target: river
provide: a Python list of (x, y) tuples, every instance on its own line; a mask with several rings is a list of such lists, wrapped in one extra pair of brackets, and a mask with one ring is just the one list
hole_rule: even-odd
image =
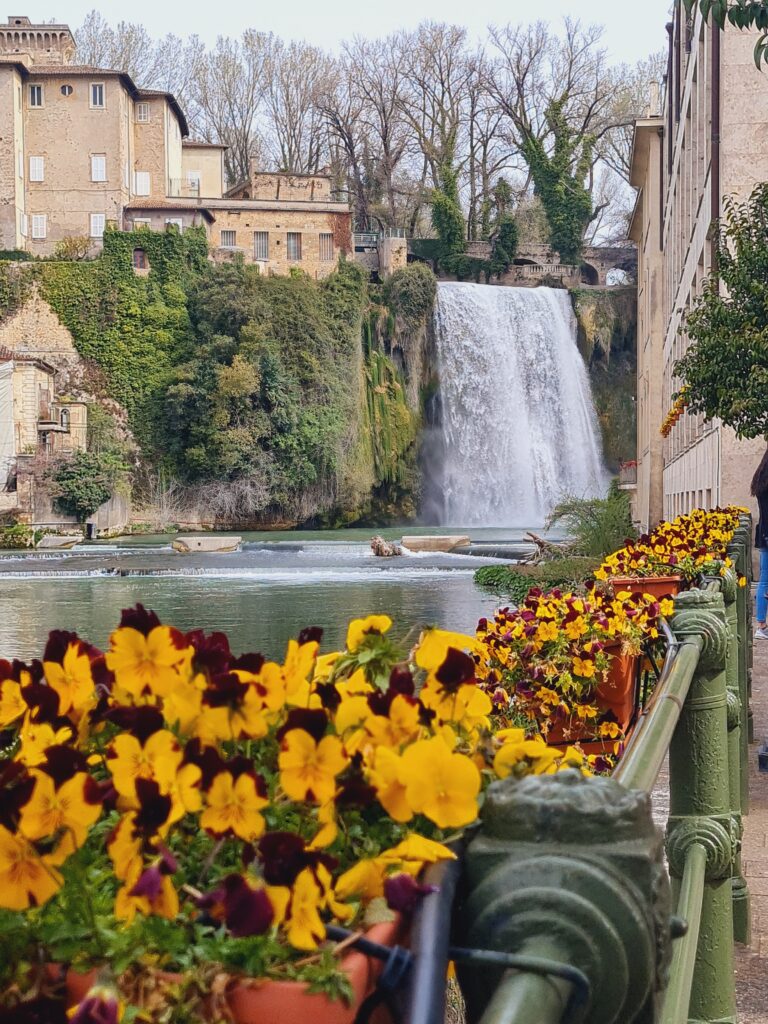
[[(102, 648), (119, 619), (121, 609), (140, 602), (156, 611), (163, 621), (183, 629), (225, 630), (235, 652), (259, 651), (272, 658), (282, 658), (287, 641), (307, 625), (324, 628), (323, 650), (331, 650), (343, 642), (348, 619), (370, 613), (387, 613), (395, 620), (394, 635), (407, 643), (423, 626), (432, 625), (472, 632), (479, 617), (493, 612), (496, 601), (472, 582), (475, 568), (498, 560), (464, 555), (420, 554), (388, 559), (375, 558), (369, 549), (370, 529), (320, 533), (244, 534), (242, 550), (231, 554), (179, 555), (172, 551), (169, 537), (126, 538), (107, 543), (84, 544), (67, 552), (1, 553), (0, 558), (0, 658), (40, 658), (50, 628), (73, 630)], [(523, 531), (472, 530), (473, 541), (519, 541)], [(383, 531), (390, 538), (399, 537), (402, 531)]]

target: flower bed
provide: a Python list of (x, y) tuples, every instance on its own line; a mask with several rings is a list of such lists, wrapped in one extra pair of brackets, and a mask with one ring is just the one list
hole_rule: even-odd
[(282, 664), (252, 653), (236, 658), (223, 634), (180, 633), (140, 606), (125, 612), (105, 654), (71, 633), (52, 632), (40, 662), (0, 664), (0, 1020), (66, 1022), (67, 987), (54, 979), (68, 977), (76, 1024), (135, 1019), (174, 1021), (232, 1019), (270, 1024), (266, 1009), (238, 1010), (253, 985), (301, 1008), (301, 1016), (351, 1023), (372, 973), (352, 968), (343, 947), (325, 939), (330, 921), (359, 932), (378, 925), (407, 930), (409, 916), (427, 890), (419, 879), (425, 866), (454, 856), (446, 843), (477, 818), (484, 790), (492, 780), (562, 769), (607, 770), (618, 754), (637, 707), (636, 684), (641, 661), (659, 638), (660, 618), (673, 612), (674, 600), (616, 586), (620, 573), (651, 580), (674, 568), (687, 584), (731, 566), (727, 551), (742, 509), (683, 515), (609, 557), (581, 593), (532, 590), (520, 605), (481, 622), (474, 638), (430, 628), (408, 653), (389, 640), (390, 618), (380, 615), (350, 622), (345, 650), (320, 655), (320, 630), (308, 629), (290, 643)]
[(733, 565), (727, 554), (727, 548), (739, 523), (740, 514), (749, 514), (747, 509), (731, 507), (710, 511), (698, 510), (679, 516), (671, 522), (664, 522), (652, 532), (644, 535), (608, 556), (594, 575), (597, 580), (608, 580), (616, 578), (641, 580), (652, 577), (679, 577), (685, 585), (691, 585), (704, 575), (719, 575)]
[[(492, 779), (510, 774), (512, 736), (492, 716), (492, 700), (475, 679), (474, 638), (429, 629), (408, 655), (386, 637), (392, 622), (384, 615), (355, 620), (349, 626), (345, 651), (319, 655), (320, 630), (306, 630), (290, 644), (282, 664), (251, 654), (235, 658), (224, 635), (177, 632), (139, 605), (124, 613), (105, 654), (70, 633), (52, 632), (41, 661), (26, 664), (0, 662), (0, 730), (0, 928), (6, 1008), (22, 999), (28, 1012), (48, 997), (46, 961), (82, 972), (106, 967), (109, 985), (119, 981), (125, 996), (165, 1020), (205, 1019), (213, 1003), (233, 1007), (233, 978), (292, 980), (337, 1002), (353, 998), (352, 982), (325, 936), (329, 920), (359, 930), (411, 911), (425, 891), (418, 880), (424, 866), (454, 856), (443, 842), (476, 819), (483, 790)], [(523, 760), (532, 772), (585, 763), (573, 749), (552, 759), (541, 739), (531, 742)], [(43, 1020), (64, 1019), (63, 1000), (43, 1011)], [(86, 997), (116, 1004), (112, 989)], [(169, 986), (168, 972), (182, 975)]]

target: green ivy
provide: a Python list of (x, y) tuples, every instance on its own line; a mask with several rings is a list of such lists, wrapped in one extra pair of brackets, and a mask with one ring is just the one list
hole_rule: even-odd
[(548, 221), (551, 246), (558, 252), (564, 264), (578, 264), (586, 228), (592, 216), (592, 198), (584, 183), (592, 160), (594, 140), (591, 136), (577, 137), (570, 132), (564, 113), (564, 109), (568, 96), (551, 102), (546, 112), (546, 118), (553, 140), (552, 150), (548, 153), (544, 140), (530, 136), (523, 141), (523, 152), (533, 178), (536, 193), (540, 198)]

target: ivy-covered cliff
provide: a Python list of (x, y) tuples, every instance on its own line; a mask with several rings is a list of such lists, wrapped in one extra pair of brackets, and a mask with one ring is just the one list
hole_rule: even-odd
[[(71, 333), (77, 350), (90, 371), (91, 384), (121, 404), (139, 448), (138, 480), (153, 477), (175, 482), (191, 515), (222, 524), (277, 526), (309, 523), (327, 525), (413, 516), (417, 507), (416, 447), (420, 423), (419, 391), (397, 351), (408, 344), (402, 310), (389, 309), (387, 293), (372, 292), (360, 267), (343, 261), (332, 275), (320, 283), (299, 272), (284, 278), (261, 277), (256, 268), (241, 263), (209, 264), (203, 233), (169, 231), (163, 234), (106, 232), (103, 255), (96, 261), (0, 264), (0, 317), (15, 310), (36, 287)], [(138, 245), (145, 251), (148, 274), (135, 273), (132, 253)], [(423, 335), (432, 303), (418, 318)], [(407, 292), (410, 268), (399, 279)]]
[(571, 292), (578, 324), (578, 344), (589, 371), (595, 406), (600, 423), (606, 466), (613, 472), (617, 472), (620, 464), (636, 459), (637, 446), (636, 439), (637, 302), (635, 286), (621, 287), (576, 289)]

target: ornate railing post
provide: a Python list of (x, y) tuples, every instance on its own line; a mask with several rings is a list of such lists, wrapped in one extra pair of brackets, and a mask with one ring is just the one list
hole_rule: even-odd
[(749, 893), (741, 862), (741, 839), (743, 834), (742, 813), (743, 781), (749, 781), (742, 749), (742, 738), (746, 732), (745, 706), (742, 702), (740, 683), (740, 653), (742, 646), (740, 642), (738, 616), (738, 588), (736, 572), (730, 569), (721, 576), (720, 584), (725, 606), (725, 613), (728, 630), (726, 666), (728, 742), (728, 774), (733, 832), (739, 843), (734, 858), (732, 884), (734, 935), (735, 940), (748, 945), (751, 935), (751, 922)]
[(733, 823), (729, 782), (728, 731), (728, 702), (726, 671), (728, 632), (722, 593), (696, 590), (679, 595), (671, 625), (679, 640), (700, 636), (703, 642), (699, 664), (670, 747), (670, 816), (667, 833), (667, 855), (676, 893), (684, 874), (687, 862), (702, 856), (706, 858), (705, 879), (697, 952), (688, 1019), (699, 1022), (735, 1022), (735, 1000), (733, 966), (733, 919), (732, 876), (735, 853), (739, 842)]
[(746, 586), (738, 588), (736, 601), (738, 617), (738, 669), (739, 689), (742, 707), (741, 753), (742, 757), (741, 798), (742, 813), (748, 813), (749, 807), (748, 762), (748, 744), (753, 741), (752, 733), (753, 727), (750, 703), (751, 689), (752, 641), (751, 587), (752, 575), (752, 526), (750, 517), (741, 517), (739, 528), (735, 531), (728, 553), (734, 562), (736, 574), (746, 581)]
[[(535, 776), (495, 783), (489, 788), (482, 814), (483, 828), (468, 848), (465, 865), (466, 896), (459, 907), (456, 932), (463, 945), (555, 961), (573, 966), (585, 974), (591, 989), (589, 1003), (568, 1019), (596, 1024), (627, 1024), (654, 1021), (659, 993), (666, 984), (671, 945), (669, 887), (663, 864), (662, 839), (651, 818), (649, 797), (643, 792), (628, 790), (611, 778), (588, 778), (573, 770), (550, 776)], [(573, 993), (570, 984), (558, 979), (474, 964), (465, 972), (458, 968), (471, 1023), (483, 1018), (483, 1024), (559, 1022)]]

